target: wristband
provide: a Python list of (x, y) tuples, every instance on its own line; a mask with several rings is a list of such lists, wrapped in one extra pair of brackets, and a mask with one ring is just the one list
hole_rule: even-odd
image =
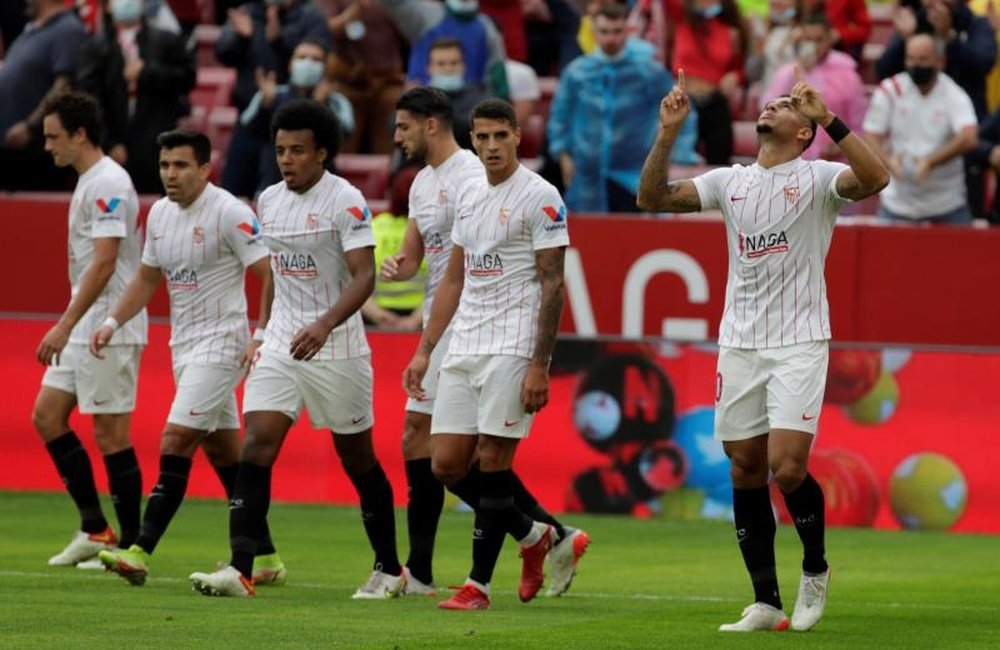
[(834, 143), (838, 143), (849, 135), (851, 132), (850, 128), (838, 117), (835, 117), (824, 129)]
[(114, 318), (109, 315), (102, 324), (102, 327), (110, 327), (114, 331), (120, 328), (120, 323)]
[(252, 340), (256, 342), (264, 342), (265, 338), (265, 328), (256, 328), (253, 333)]

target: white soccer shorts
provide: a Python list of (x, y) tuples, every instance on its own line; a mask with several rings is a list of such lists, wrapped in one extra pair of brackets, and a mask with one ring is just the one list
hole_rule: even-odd
[(102, 352), (104, 359), (98, 359), (90, 353), (87, 345), (70, 343), (62, 351), (57, 365), (49, 365), (44, 374), (41, 385), (76, 395), (79, 411), (84, 414), (110, 414), (131, 413), (134, 409), (137, 388), (138, 368), (143, 345), (114, 345), (106, 347)]
[(245, 369), (192, 363), (174, 367), (174, 377), (176, 388), (175, 396), (167, 419), (169, 423), (205, 432), (236, 429), (240, 428), (239, 413), (235, 391), (244, 374)]
[(510, 438), (525, 438), (529, 434), (534, 415), (525, 412), (521, 397), (522, 385), (530, 360), (525, 358), (506, 355), (448, 355), (442, 364), (431, 425), (431, 434), (482, 434)]
[(734, 441), (747, 439), (762, 435), (774, 429), (787, 429), (816, 434), (824, 394), (829, 353), (827, 341), (816, 341), (775, 348), (755, 349), (720, 348), (717, 370), (716, 385), (715, 438), (724, 441)]

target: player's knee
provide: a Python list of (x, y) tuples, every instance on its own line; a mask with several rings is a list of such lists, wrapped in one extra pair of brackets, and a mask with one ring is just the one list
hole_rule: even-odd
[(468, 468), (465, 464), (455, 461), (450, 461), (447, 459), (434, 458), (432, 461), (432, 471), (435, 476), (444, 486), (449, 487), (454, 485), (463, 479), (468, 472)]
[(161, 439), (160, 451), (161, 455), (168, 455), (190, 457), (194, 454), (201, 440), (200, 432), (168, 424), (163, 433)]
[(32, 422), (35, 429), (45, 441), (51, 440), (61, 435), (69, 429), (67, 421), (50, 411), (36, 407), (33, 411), (32, 416)]
[(794, 491), (801, 485), (805, 478), (807, 471), (807, 464), (794, 459), (782, 459), (773, 464), (771, 469), (773, 473), (774, 479), (781, 491), (787, 494)]
[(103, 455), (107, 455), (123, 451), (131, 446), (128, 424), (129, 420), (127, 415), (105, 414), (94, 417), (94, 439), (98, 448)]
[(429, 427), (425, 427), (419, 419), (408, 413), (404, 425), (401, 443), (402, 453), (405, 460), (410, 460), (420, 458), (424, 458), (430, 456), (430, 452)]
[(266, 467), (273, 465), (280, 445), (277, 443), (268, 439), (253, 435), (248, 432), (244, 445), (240, 453), (240, 461)]
[(767, 484), (768, 470), (766, 460), (757, 458), (747, 455), (736, 454), (731, 457), (730, 474), (734, 487), (741, 488), (758, 487)]

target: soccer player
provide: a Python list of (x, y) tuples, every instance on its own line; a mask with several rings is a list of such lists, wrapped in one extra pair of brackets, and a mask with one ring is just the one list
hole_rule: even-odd
[[(888, 182), (888, 173), (875, 154), (830, 111), (818, 92), (803, 81), (801, 71), (790, 95), (768, 101), (756, 124), (760, 145), (756, 163), (712, 170), (691, 180), (668, 181), (667, 166), (670, 150), (690, 107), (681, 70), (678, 84), (660, 103), (661, 130), (645, 162), (637, 204), (645, 210), (685, 212), (713, 209), (721, 210), (726, 223), (729, 269), (724, 311), (720, 327), (715, 420), (715, 432), (731, 462), (737, 540), (753, 586), (755, 602), (743, 610), (740, 621), (720, 626), (721, 631), (785, 630), (789, 625), (779, 595), (774, 548), (776, 527), (768, 492), (769, 471), (779, 485), (804, 548), (803, 571), (791, 624), (795, 630), (808, 630), (822, 618), (830, 575), (824, 548), (824, 498), (821, 488), (808, 471), (809, 452), (815, 435), (825, 386), (830, 328), (823, 269), (838, 211), (848, 202), (879, 192)], [(845, 155), (848, 164), (800, 158), (815, 136), (817, 125), (822, 126)]]
[[(465, 184), (484, 179), (484, 166), (475, 154), (459, 146), (453, 134), (453, 111), (450, 98), (438, 88), (421, 87), (408, 90), (397, 103), (394, 139), (409, 159), (428, 163), (414, 179), (409, 196), (409, 222), (401, 251), (384, 260), (380, 273), (382, 280), (405, 280), (414, 276), (426, 257), (428, 269), (423, 315), (425, 329), (436, 289), (444, 273), (452, 249), (451, 232), (454, 220), (455, 199)], [(436, 592), (433, 581), (432, 562), (435, 537), (444, 499), (443, 486), (432, 473), (430, 431), (439, 369), (448, 347), (452, 330), (449, 325), (430, 356), (429, 367), (423, 379), (423, 399), (408, 398), (406, 409), (402, 446), (409, 489), (407, 510), (410, 551), (404, 570), (407, 577), (405, 594), (432, 595)], [(548, 596), (559, 596), (569, 588), (577, 565), (590, 540), (584, 531), (564, 526), (543, 509), (514, 474), (512, 478), (515, 504), (531, 518), (555, 526), (558, 540), (548, 554), (551, 574)], [(474, 508), (480, 504), (478, 491), (458, 495)], [(475, 487), (473, 480), (458, 485)], [(478, 465), (470, 470), (478, 474)]]
[[(51, 566), (71, 566), (92, 561), (100, 550), (133, 544), (138, 534), (141, 493), (141, 473), (129, 436), (130, 416), (135, 404), (139, 358), (147, 337), (147, 319), (144, 311), (123, 328), (103, 359), (96, 359), (86, 352), (89, 334), (101, 324), (139, 267), (138, 198), (127, 172), (100, 150), (101, 133), (98, 103), (90, 95), (75, 92), (54, 96), (44, 106), (43, 129), (46, 149), (58, 167), (72, 166), (80, 175), (70, 203), (68, 245), (71, 300), (58, 322), (43, 336), (35, 355), (46, 368), (34, 407), (33, 422), (79, 512), (82, 524), (64, 550), (47, 561)], [(104, 458), (110, 491), (121, 530), (118, 538), (104, 517), (98, 498), (90, 458), (68, 423), (74, 407), (93, 417), (95, 441)]]
[[(429, 321), (403, 379), (408, 396), (419, 401), (428, 397), (422, 385), (435, 350), (455, 316), (447, 354), (441, 365), (431, 425), (431, 455), (433, 472), (442, 483), (462, 495), (462, 482), (475, 482), (472, 491), (479, 494), (471, 574), (459, 592), (439, 605), (443, 609), (473, 610), (489, 608), (489, 585), (506, 533), (519, 540), (524, 565), (518, 594), (523, 603), (533, 599), (542, 585), (544, 557), (555, 540), (554, 526), (534, 521), (515, 505), (512, 465), (517, 445), (528, 433), (535, 413), (547, 404), (549, 392), (548, 371), (564, 300), (563, 259), (569, 242), (565, 207), (556, 189), (517, 161), (520, 132), (512, 105), (502, 100), (486, 100), (473, 109), (472, 140), (486, 171), (485, 177), (467, 182), (457, 195), (449, 261), (436, 290)], [(481, 466), (477, 477), (468, 471), (476, 455)]]
[[(268, 320), (272, 291), (269, 252), (260, 241), (259, 227), (251, 209), (229, 193), (209, 182), (211, 143), (203, 133), (179, 130), (162, 133), (158, 136), (160, 176), (167, 195), (155, 203), (149, 213), (145, 246), (138, 272), (102, 326), (91, 334), (90, 351), (100, 359), (118, 331), (147, 305), (165, 277), (171, 306), (171, 343), (176, 392), (161, 439), (159, 479), (148, 501), (137, 542), (126, 550), (99, 552), (103, 565), (135, 585), (145, 584), (150, 557), (184, 498), (195, 450), (201, 446), (230, 497), (235, 484), (239, 451), (239, 420), (235, 390), (261, 341)], [(283, 584), (287, 571), (277, 555), (266, 526), (255, 559), (254, 584)], [(262, 280), (261, 306), (255, 338), (250, 339), (244, 283), (246, 267)]]
[(326, 171), (340, 144), (339, 124), (329, 108), (311, 100), (295, 100), (279, 108), (272, 122), (272, 138), (283, 181), (264, 190), (258, 202), (262, 239), (271, 252), (274, 300), (265, 336), (245, 386), (243, 405), (247, 428), (230, 513), (231, 564), (213, 573), (193, 573), (190, 578), (194, 588), (209, 596), (253, 596), (252, 562), (269, 505), (272, 468), (284, 439), (305, 405), (314, 428), (329, 428), (339, 457), (360, 498), (364, 526), (376, 558), (370, 578), (352, 597), (378, 599), (397, 596), (406, 584), (396, 550), (392, 488), (372, 448), (373, 376), (369, 349), (359, 309), (373, 291), (375, 274), (370, 212), (361, 193), (347, 181)]

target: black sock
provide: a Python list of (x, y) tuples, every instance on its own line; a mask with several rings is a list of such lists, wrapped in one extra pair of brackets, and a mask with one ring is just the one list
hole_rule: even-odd
[(484, 585), (490, 582), (506, 534), (510, 534), (516, 539), (521, 539), (531, 531), (533, 521), (514, 506), (513, 489), (513, 470), (502, 470), (494, 472), (480, 472), (481, 495), (476, 521), (476, 532), (473, 545), (473, 567), (470, 578)]
[(376, 462), (372, 468), (363, 474), (349, 476), (360, 498), (363, 524), (371, 546), (375, 554), (375, 568), (390, 575), (396, 576), (400, 574), (402, 569), (398, 559), (396, 543), (392, 488), (380, 464)]
[(477, 465), (473, 467), (461, 480), (450, 486), (447, 489), (457, 496), (465, 503), (474, 510), (478, 509), (481, 495), (480, 476)]
[[(480, 470), (478, 462), (472, 465), (466, 475), (462, 480), (447, 488), (458, 496), (474, 510), (478, 511), (483, 495), (482, 477), (486, 474)], [(513, 511), (515, 515), (504, 519), (505, 531), (513, 536), (518, 541), (530, 532), (532, 518), (522, 511), (515, 502)], [(513, 484), (515, 476), (512, 470), (504, 470), (508, 475), (512, 492), (516, 489)]]
[(804, 572), (816, 574), (825, 572), (828, 567), (825, 557), (825, 548), (824, 539), (825, 527), (824, 510), (825, 506), (823, 493), (820, 486), (808, 472), (804, 481), (797, 489), (790, 493), (783, 493), (784, 499), (793, 520), (804, 549), (802, 568)]
[(444, 488), (431, 471), (431, 458), (421, 458), (404, 462), (408, 485), (408, 499), (407, 518), (410, 547), (409, 554), (406, 564), (414, 578), (426, 584), (431, 584), (433, 580), (432, 562), (436, 532), (444, 501)]
[(555, 527), (558, 538), (560, 541), (565, 537), (566, 532), (562, 524), (540, 505), (536, 498), (531, 494), (515, 472), (512, 472), (512, 486), (515, 506), (520, 510), (529, 518), (533, 520), (549, 524)]
[(264, 522), (269, 508), (271, 485), (272, 468), (247, 462), (239, 462), (237, 476), (230, 503), (230, 542), (232, 554), (230, 564), (246, 578), (252, 578), (253, 559), (256, 554)]
[(108, 527), (108, 523), (104, 516), (100, 505), (91, 463), (88, 455), (74, 431), (70, 431), (46, 443), (46, 447), (68, 492), (78, 509), (81, 519), (81, 530), (88, 533), (100, 533)]
[(766, 603), (780, 609), (782, 606), (777, 582), (774, 543), (776, 531), (776, 525), (770, 501), (768, 486), (733, 490), (735, 525), (739, 546), (753, 585), (755, 601)]
[(133, 448), (129, 448), (104, 456), (111, 496), (121, 530), (119, 546), (126, 549), (134, 543), (139, 533), (142, 489), (142, 480), (137, 458)]
[[(221, 467), (212, 466), (224, 488), (227, 498), (231, 500), (235, 487), (239, 464), (238, 463)], [(266, 517), (262, 526), (262, 531), (261, 538), (258, 542), (256, 556), (261, 556), (275, 553), (276, 549), (270, 535), (269, 527)]]
[(191, 458), (175, 455), (160, 455), (160, 472), (157, 483), (149, 497), (143, 517), (139, 535), (135, 543), (149, 554), (153, 553), (161, 537), (182, 503), (187, 486), (192, 463)]

